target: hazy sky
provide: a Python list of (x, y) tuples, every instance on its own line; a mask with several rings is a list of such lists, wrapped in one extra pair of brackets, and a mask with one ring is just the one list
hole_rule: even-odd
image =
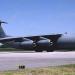
[(20, 36), (33, 35), (49, 34), (52, 33), (64, 33), (66, 32), (71, 33), (75, 33), (75, 0), (0, 0), (0, 19), (4, 21), (7, 21), (8, 23), (8, 25), (3, 25), (3, 27), (8, 35)]

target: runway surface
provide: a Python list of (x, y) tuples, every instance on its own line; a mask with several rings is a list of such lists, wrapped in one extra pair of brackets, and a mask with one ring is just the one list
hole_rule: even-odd
[(0, 71), (10, 70), (14, 70), (18, 69), (19, 64), (20, 65), (24, 65), (28, 68), (41, 67), (54, 66), (68, 64), (75, 64), (75, 52), (46, 52), (32, 53), (18, 53), (4, 52), (0, 52)]

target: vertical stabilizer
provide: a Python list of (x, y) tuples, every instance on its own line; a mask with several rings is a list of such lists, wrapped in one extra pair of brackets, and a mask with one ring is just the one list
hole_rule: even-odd
[(6, 37), (6, 35), (1, 25), (3, 24), (1, 23), (7, 23), (5, 22), (0, 20), (0, 38)]

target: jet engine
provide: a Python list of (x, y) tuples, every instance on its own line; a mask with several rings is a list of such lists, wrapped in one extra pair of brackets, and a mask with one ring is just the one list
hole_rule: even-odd
[(22, 41), (18, 42), (13, 42), (13, 44), (11, 44), (11, 48), (12, 47), (19, 49), (23, 49), (32, 50), (34, 45), (33, 41), (29, 39), (24, 38)]
[(53, 44), (53, 43), (50, 39), (44, 38), (42, 37), (39, 41), (38, 40), (36, 44), (37, 46), (37, 47), (41, 49), (45, 49), (50, 48)]
[(52, 45), (52, 42), (49, 40), (41, 40), (37, 42), (37, 45), (41, 47), (47, 47)]
[(29, 50), (33, 49), (34, 45), (32, 40), (28, 41), (24, 41), (20, 43), (20, 47), (24, 49), (31, 49)]

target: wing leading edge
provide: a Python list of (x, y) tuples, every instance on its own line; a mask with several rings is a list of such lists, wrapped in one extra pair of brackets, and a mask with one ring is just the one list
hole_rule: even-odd
[[(34, 36), (22, 37), (10, 37), (0, 38), (0, 42), (2, 43), (3, 42), (16, 41), (21, 41), (25, 40), (28, 41), (26, 40), (38, 41), (40, 39), (44, 39), (44, 38), (48, 39), (55, 40), (61, 36), (63, 34), (55, 34), (51, 35), (46, 35)], [(43, 38), (40, 38), (41, 37)]]

